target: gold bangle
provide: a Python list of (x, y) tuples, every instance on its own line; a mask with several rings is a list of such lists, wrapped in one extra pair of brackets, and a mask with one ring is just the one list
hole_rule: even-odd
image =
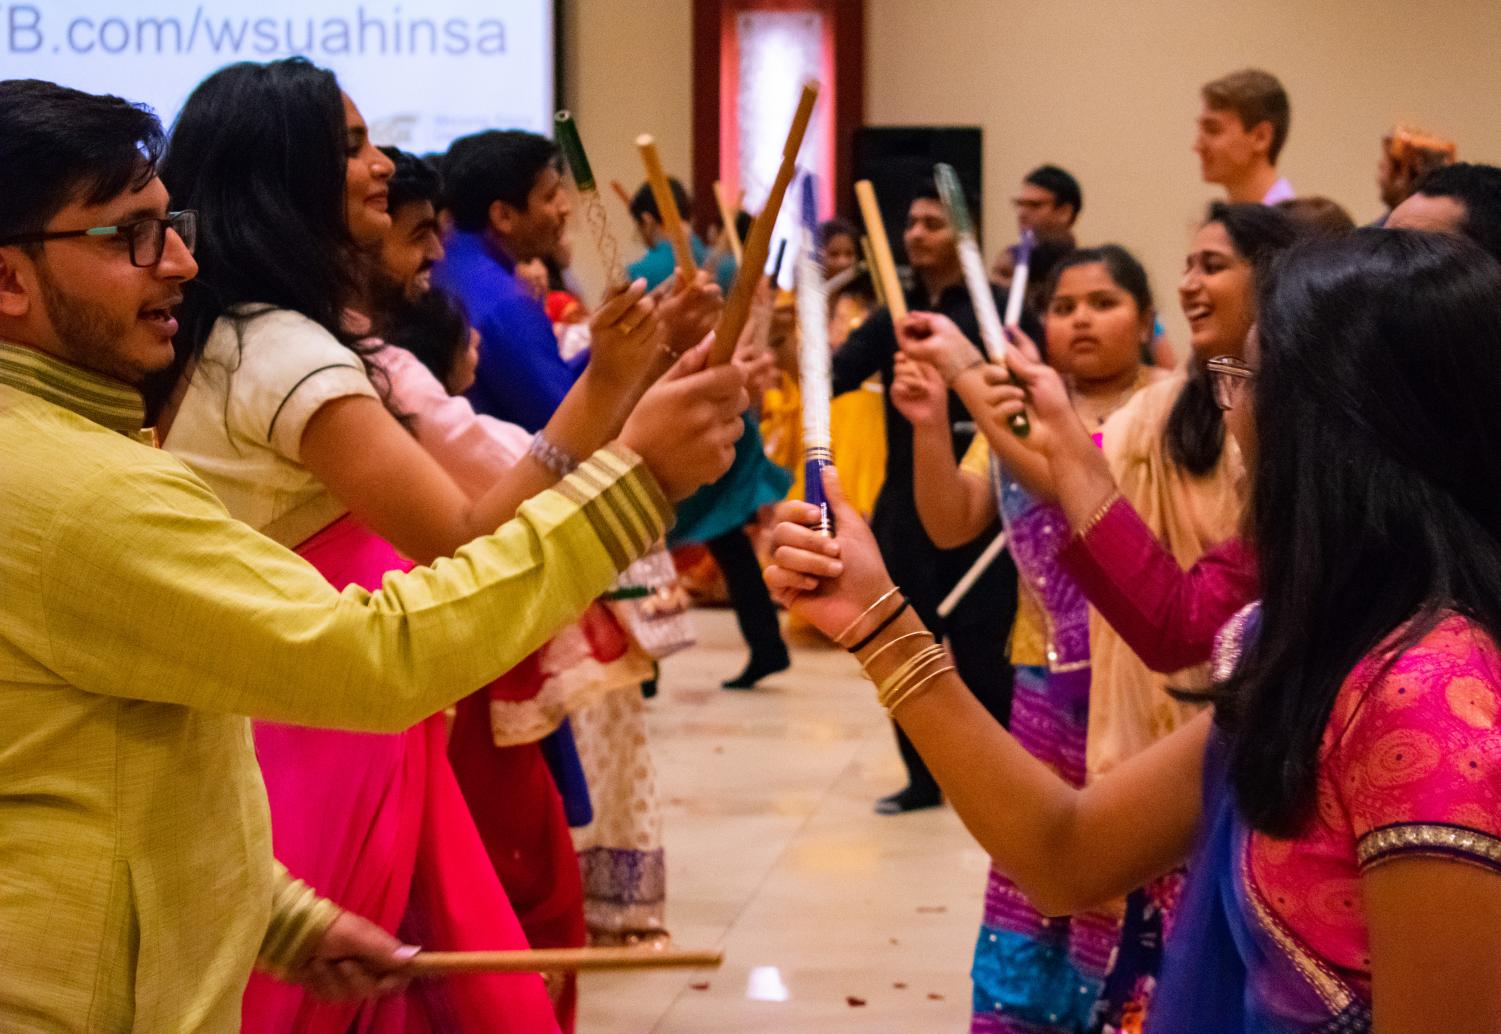
[(1123, 498), (1118, 488), (1112, 490), (1105, 500), (1084, 524), (1075, 532), (1075, 536), (1080, 539), (1086, 537), (1105, 517), (1115, 504)]
[(877, 699), (884, 703), (904, 681), (927, 663), (946, 655), (943, 647), (936, 643), (918, 651), (901, 664), (894, 672), (881, 682), (877, 688)]
[(900, 698), (894, 701), (887, 707), (888, 715), (894, 717), (898, 708), (919, 694), (920, 690), (926, 685), (943, 674), (956, 670), (951, 664), (935, 671), (921, 680), (912, 685)]
[(891, 693), (917, 666), (934, 657), (933, 647), (926, 647), (908, 658), (876, 686), (878, 702), (882, 702), (889, 697)]
[(893, 646), (905, 640), (921, 636), (927, 636), (931, 639), (933, 634), (926, 629), (904, 634), (893, 639), (881, 646), (861, 663), (863, 668), (867, 669), (878, 657)]
[(847, 627), (838, 635), (834, 637), (835, 645), (845, 646), (844, 640), (860, 623), (883, 603), (899, 591), (899, 587), (894, 585), (891, 589), (882, 595), (863, 612)]
[(917, 678), (926, 669), (931, 665), (943, 663), (949, 659), (946, 654), (932, 654), (922, 658), (920, 662), (903, 671), (901, 679), (892, 679), (884, 686), (884, 691), (878, 694), (878, 702), (884, 707), (889, 707), (891, 700), (899, 697), (912, 680)]

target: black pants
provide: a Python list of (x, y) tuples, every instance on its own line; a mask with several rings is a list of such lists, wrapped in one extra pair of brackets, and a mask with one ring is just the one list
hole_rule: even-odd
[(781, 635), (777, 611), (766, 586), (750, 540), (742, 527), (735, 529), (707, 542), (707, 547), (724, 577), (729, 596), (741, 633), (749, 648), (752, 658), (776, 658), (787, 653)]
[[(1013, 690), (1014, 674), (1007, 656), (1006, 635), (993, 626), (981, 625), (947, 629), (947, 640), (954, 654), (956, 673), (995, 720), (1004, 726), (1008, 725)], [(898, 724), (892, 722), (900, 753), (908, 774), (909, 785), (919, 793), (938, 793), (938, 785), (918, 751)]]

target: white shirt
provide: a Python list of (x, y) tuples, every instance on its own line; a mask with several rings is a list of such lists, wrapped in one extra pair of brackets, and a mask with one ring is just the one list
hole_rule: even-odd
[(288, 547), (295, 547), (347, 511), (300, 462), (300, 445), (308, 421), (323, 405), (342, 397), (361, 395), (379, 398), (358, 356), (315, 322), (294, 311), (273, 309), (251, 319), (238, 334), (233, 319), (221, 318), (211, 332), (164, 445), (203, 478), (233, 516)]

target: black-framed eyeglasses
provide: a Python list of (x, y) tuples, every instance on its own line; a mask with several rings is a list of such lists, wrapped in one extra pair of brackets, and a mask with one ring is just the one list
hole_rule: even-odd
[(94, 238), (123, 237), (128, 244), (130, 259), (133, 266), (144, 268), (156, 265), (164, 253), (167, 229), (171, 228), (179, 237), (190, 254), (196, 246), (197, 212), (190, 210), (170, 212), (165, 218), (148, 218), (120, 225), (24, 234), (0, 239), (0, 245), (15, 245), (73, 238)]
[(1229, 411), (1235, 407), (1243, 392), (1243, 387), (1255, 379), (1255, 371), (1241, 359), (1228, 356), (1218, 356), (1210, 359), (1207, 364), (1211, 387), (1215, 401), (1222, 411)]

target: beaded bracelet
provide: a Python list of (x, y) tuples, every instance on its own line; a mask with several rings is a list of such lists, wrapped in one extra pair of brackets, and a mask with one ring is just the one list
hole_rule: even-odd
[(533, 436), (526, 453), (531, 456), (545, 468), (560, 478), (565, 477), (580, 466), (580, 461), (548, 440), (540, 431)]

